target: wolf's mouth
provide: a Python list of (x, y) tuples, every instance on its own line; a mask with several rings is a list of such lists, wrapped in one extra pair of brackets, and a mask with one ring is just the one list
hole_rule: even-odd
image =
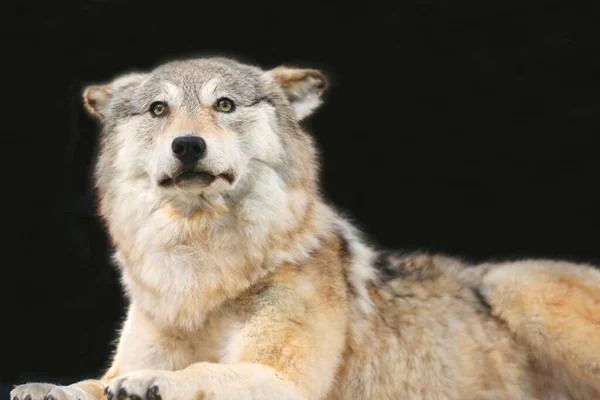
[(185, 171), (173, 177), (167, 177), (159, 181), (159, 186), (167, 187), (170, 186), (182, 184), (186, 185), (189, 184), (202, 184), (207, 186), (211, 184), (217, 177), (207, 172), (199, 171)]
[(184, 171), (174, 177), (170, 177), (168, 176), (159, 181), (159, 186), (165, 187), (176, 186), (174, 185), (201, 184), (207, 186), (211, 184), (215, 179), (220, 178), (226, 180), (229, 184), (233, 184), (235, 180), (235, 174), (231, 171), (216, 175), (203, 171)]

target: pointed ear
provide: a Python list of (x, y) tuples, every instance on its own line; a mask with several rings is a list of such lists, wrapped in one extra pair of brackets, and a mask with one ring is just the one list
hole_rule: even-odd
[(147, 75), (135, 73), (122, 76), (116, 79), (111, 83), (103, 85), (92, 85), (87, 87), (83, 93), (83, 99), (85, 108), (93, 115), (101, 120), (105, 118), (111, 102), (113, 100), (126, 89), (139, 84)]
[(290, 67), (280, 66), (266, 73), (268, 77), (280, 86), (294, 109), (297, 119), (301, 120), (311, 114), (322, 103), (321, 96), (327, 86), (327, 78), (320, 71), (312, 69), (301, 69)]

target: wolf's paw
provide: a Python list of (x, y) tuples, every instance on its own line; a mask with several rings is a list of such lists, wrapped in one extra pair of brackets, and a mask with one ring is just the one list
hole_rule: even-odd
[(148, 370), (143, 370), (121, 376), (113, 380), (106, 389), (105, 393), (107, 400), (165, 400), (177, 398), (173, 380), (168, 376), (166, 371)]
[(73, 387), (59, 386), (43, 383), (29, 383), (17, 386), (10, 392), (11, 400), (85, 400), (88, 398), (83, 390)]

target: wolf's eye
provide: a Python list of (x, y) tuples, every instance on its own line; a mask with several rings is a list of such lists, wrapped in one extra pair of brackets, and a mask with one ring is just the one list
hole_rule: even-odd
[(235, 106), (232, 100), (231, 100), (227, 98), (220, 98), (217, 102), (217, 110), (222, 112), (229, 113), (234, 111), (235, 110)]
[(150, 111), (153, 117), (158, 117), (162, 116), (166, 113), (168, 105), (164, 102), (156, 101), (158, 102), (153, 102), (150, 106)]

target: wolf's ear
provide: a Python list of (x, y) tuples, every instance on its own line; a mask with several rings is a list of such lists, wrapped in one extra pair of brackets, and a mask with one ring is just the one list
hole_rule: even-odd
[(298, 120), (301, 120), (312, 113), (321, 103), (321, 96), (327, 86), (327, 78), (320, 71), (312, 69), (303, 69), (281, 66), (266, 72), (267, 78), (272, 80), (280, 86), (293, 107)]
[(93, 115), (102, 120), (106, 115), (111, 101), (126, 89), (140, 83), (147, 75), (135, 73), (131, 74), (125, 75), (116, 79), (112, 82), (104, 85), (92, 85), (87, 87), (83, 93), (83, 99), (86, 109)]

